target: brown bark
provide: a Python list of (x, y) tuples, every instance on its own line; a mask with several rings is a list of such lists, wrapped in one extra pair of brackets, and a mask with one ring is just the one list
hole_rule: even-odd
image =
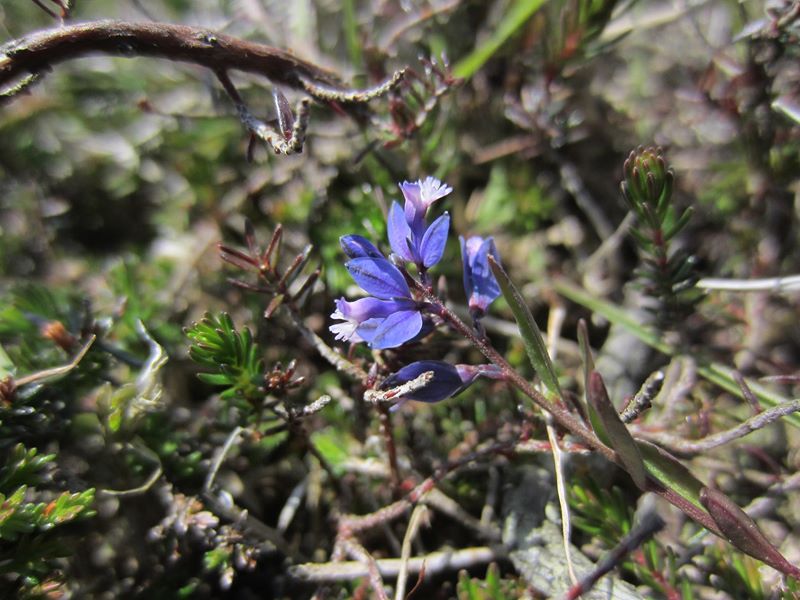
[(43, 74), (59, 63), (93, 54), (105, 54), (126, 57), (144, 56), (197, 64), (217, 72), (236, 70), (261, 75), (276, 83), (298, 89), (304, 89), (302, 79), (320, 86), (343, 90), (347, 89), (336, 75), (281, 49), (225, 35), (206, 28), (153, 22), (135, 23), (115, 21), (98, 21), (71, 25), (34, 33), (0, 46), (0, 89), (10, 87), (27, 76)]

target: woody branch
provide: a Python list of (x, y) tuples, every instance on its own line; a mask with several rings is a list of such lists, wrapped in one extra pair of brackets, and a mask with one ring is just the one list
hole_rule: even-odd
[[(213, 71), (226, 85), (228, 71), (238, 71), (263, 76), (273, 83), (301, 91), (322, 103), (336, 102), (353, 116), (358, 116), (357, 106), (388, 92), (401, 82), (405, 71), (398, 71), (385, 82), (365, 90), (350, 89), (333, 73), (286, 51), (263, 44), (225, 35), (206, 28), (153, 22), (139, 23), (115, 21), (97, 21), (71, 25), (34, 33), (0, 46), (0, 87), (5, 93), (0, 96), (0, 104), (7, 102), (19, 91), (62, 62), (96, 54), (129, 57), (150, 57), (195, 64)], [(223, 86), (236, 105), (245, 126), (253, 133), (266, 137), (253, 129), (255, 120), (243, 118), (248, 114), (231, 85)]]

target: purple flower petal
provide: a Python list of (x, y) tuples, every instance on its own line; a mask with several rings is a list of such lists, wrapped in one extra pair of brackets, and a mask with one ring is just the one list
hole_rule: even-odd
[(443, 361), (426, 360), (412, 363), (389, 376), (381, 385), (381, 389), (389, 389), (413, 380), (426, 372), (433, 372), (433, 378), (426, 386), (404, 396), (400, 400), (392, 409), (393, 411), (401, 404), (409, 400), (414, 400), (428, 402), (437, 402), (458, 394), (467, 388), (480, 376), (496, 379), (503, 379), (502, 369), (491, 364), (477, 365), (469, 365), (461, 364), (453, 366)]
[(420, 182), (409, 182), (405, 181), (399, 185), (405, 200), (404, 205), (404, 211), (407, 223), (411, 223), (417, 218), (423, 218), (428, 206), (422, 202)]
[(380, 258), (363, 257), (354, 259), (344, 264), (355, 281), (363, 290), (379, 299), (411, 298), (410, 290), (403, 275), (398, 268), (386, 259)]
[(359, 337), (361, 342), (362, 340), (368, 344), (371, 343), (379, 326), (380, 326), (385, 319), (385, 317), (375, 318), (367, 319), (355, 328), (355, 335)]
[(449, 231), (450, 218), (448, 213), (445, 213), (432, 223), (423, 236), (420, 246), (420, 255), (424, 267), (428, 268), (436, 264), (441, 260), (446, 244)]
[(389, 212), (387, 223), (387, 232), (390, 245), (394, 253), (395, 253), (406, 261), (415, 262), (413, 251), (412, 232), (407, 221), (403, 210), (397, 202), (393, 202)]
[(369, 343), (374, 336), (374, 332), (387, 317), (400, 311), (416, 310), (416, 302), (410, 299), (382, 300), (371, 297), (366, 297), (351, 302), (341, 298), (336, 300), (336, 309), (330, 317), (342, 322), (332, 324), (328, 329), (336, 335), (335, 339), (347, 341), (354, 343), (364, 341)]
[(397, 302), (390, 300), (380, 300), (376, 298), (369, 297), (349, 302), (343, 298), (335, 300), (336, 310), (331, 314), (331, 318), (342, 321), (331, 325), (328, 329), (335, 334), (335, 339), (353, 342), (370, 341), (367, 337), (362, 334), (361, 327), (366, 320), (373, 320), (377, 317), (382, 319), (396, 311), (407, 308), (409, 304), (413, 307), (413, 302), (409, 300), (399, 306)]
[(340, 238), (340, 244), (344, 252), (348, 258), (359, 258), (364, 257), (381, 258), (385, 258), (378, 248), (367, 239), (359, 235), (347, 235)]
[(370, 346), (375, 349), (382, 349), (398, 347), (416, 336), (422, 328), (422, 316), (418, 310), (397, 311), (388, 317), (379, 325), (370, 341)]
[(413, 307), (413, 301), (403, 301), (399, 303), (393, 300), (382, 300), (377, 298), (367, 297), (352, 301), (348, 301), (342, 298), (335, 301), (336, 307), (336, 312), (332, 315), (334, 318), (349, 319), (361, 322), (367, 319), (378, 317), (385, 317), (399, 310), (407, 309), (409, 304)]
[(499, 257), (492, 237), (484, 239), (478, 236), (473, 236), (466, 240), (460, 237), (463, 265), (463, 276), (465, 292), (467, 294), (470, 310), (479, 315), (485, 313), (489, 305), (500, 295), (501, 291), (488, 263), (488, 255), (493, 256), (499, 263)]
[(452, 365), (443, 361), (426, 360), (412, 363), (401, 369), (387, 378), (381, 386), (382, 390), (398, 386), (414, 379), (426, 372), (433, 372), (433, 379), (425, 386), (403, 397), (404, 400), (414, 400), (426, 402), (438, 402), (458, 393), (471, 382), (464, 383), (461, 378), (456, 368)]
[(421, 202), (428, 208), (435, 201), (447, 195), (452, 192), (452, 187), (429, 175), (425, 180), (420, 180), (419, 183)]
[(463, 236), (459, 236), (459, 242), (461, 251), (462, 263), (462, 277), (463, 285), (467, 299), (468, 301), (472, 292), (472, 282), (469, 252), (467, 248), (466, 241)]
[(420, 217), (424, 217), (425, 213), (432, 203), (452, 192), (452, 188), (434, 177), (428, 176), (423, 180), (419, 180), (415, 182), (404, 182), (399, 186), (406, 202), (405, 207), (407, 221), (411, 222)]

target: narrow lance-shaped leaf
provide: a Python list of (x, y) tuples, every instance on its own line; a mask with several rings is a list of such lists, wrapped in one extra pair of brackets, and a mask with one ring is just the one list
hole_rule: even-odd
[(581, 359), (583, 367), (584, 377), (584, 383), (588, 389), (589, 374), (594, 370), (594, 362), (590, 344), (587, 324), (584, 319), (580, 319), (577, 326), (578, 334), (578, 340)]
[(307, 244), (304, 248), (302, 252), (295, 257), (281, 278), (278, 285), (287, 285), (293, 282), (298, 274), (300, 274), (310, 259), (313, 248), (313, 244)]
[(642, 440), (636, 440), (648, 474), (652, 481), (648, 484), (648, 489), (663, 497), (710, 531), (718, 535), (722, 535), (719, 527), (702, 505), (700, 501), (700, 492), (704, 485), (684, 466), (674, 457), (664, 450), (652, 443)]
[(493, 29), (493, 33), (487, 40), (483, 41), (468, 55), (459, 62), (453, 69), (453, 74), (458, 78), (470, 78), (490, 58), (498, 51), (503, 44), (525, 25), (535, 12), (545, 4), (545, 0), (517, 0), (510, 3), (501, 20)]
[(628, 429), (621, 420), (615, 408), (609, 398), (601, 376), (597, 371), (592, 371), (589, 376), (589, 384), (587, 390), (587, 395), (590, 405), (594, 408), (602, 422), (611, 446), (618, 454), (626, 470), (630, 475), (637, 487), (644, 490), (647, 483), (647, 474), (643, 461), (636, 443)]
[(285, 139), (287, 140), (291, 139), (292, 129), (295, 121), (295, 117), (292, 110), (289, 101), (279, 88), (273, 88), (273, 96), (278, 124), (278, 128)]
[(692, 207), (688, 207), (676, 221), (671, 226), (667, 227), (663, 233), (663, 237), (664, 241), (669, 241), (676, 235), (683, 230), (690, 220), (694, 211), (693, 211)]
[(230, 376), (226, 374), (220, 373), (198, 373), (197, 377), (201, 381), (213, 385), (229, 385), (233, 383)]
[(14, 369), (14, 365), (10, 358), (3, 349), (2, 344), (0, 344), (0, 379), (1, 379), (11, 374)]
[(257, 244), (256, 239), (255, 229), (252, 222), (249, 218), (245, 218), (244, 228), (245, 232), (245, 238), (246, 244), (250, 253), (251, 257), (258, 257), (261, 251)]
[(585, 319), (580, 319), (578, 323), (578, 339), (579, 347), (583, 369), (584, 381), (584, 388), (586, 397), (584, 402), (591, 426), (602, 442), (607, 445), (610, 445), (610, 441), (600, 418), (597, 412), (588, 400), (589, 380), (590, 375), (594, 370), (594, 361), (592, 355), (587, 326)]
[(634, 227), (629, 230), (630, 234), (635, 238), (638, 245), (646, 249), (650, 249), (653, 245), (651, 239), (649, 238), (637, 228)]
[(501, 265), (490, 255), (488, 259), (493, 273), (499, 284), (504, 297), (511, 308), (518, 326), (526, 352), (532, 365), (546, 386), (551, 392), (560, 396), (561, 392), (556, 375), (543, 338), (535, 321), (523, 298)]
[(268, 305), (264, 312), (264, 319), (270, 319), (278, 308), (283, 304), (285, 298), (284, 294), (276, 294), (271, 300)]
[(754, 520), (726, 495), (718, 490), (704, 486), (700, 491), (699, 500), (708, 511), (721, 530), (725, 537), (736, 547), (749, 555), (762, 561), (780, 571), (800, 579), (800, 568), (793, 565), (775, 548), (758, 527)]
[(674, 177), (671, 172), (666, 172), (664, 179), (664, 186), (662, 189), (656, 204), (656, 210), (659, 220), (663, 222), (666, 218), (670, 203), (674, 181)]

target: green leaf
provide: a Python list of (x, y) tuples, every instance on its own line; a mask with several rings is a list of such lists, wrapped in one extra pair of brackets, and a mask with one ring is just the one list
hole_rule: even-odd
[(108, 416), (107, 421), (108, 427), (110, 431), (115, 433), (119, 431), (121, 427), (122, 423), (122, 411), (118, 409), (114, 409)]
[(578, 340), (584, 378), (585, 404), (590, 423), (593, 429), (603, 443), (610, 446), (610, 441), (602, 421), (598, 413), (588, 398), (589, 388), (589, 379), (590, 375), (594, 370), (594, 362), (591, 351), (587, 326), (585, 320), (580, 319), (578, 323)]
[(800, 569), (789, 563), (786, 559), (772, 544), (758, 527), (754, 520), (726, 495), (718, 490), (704, 486), (700, 491), (699, 500), (720, 528), (725, 538), (729, 540), (733, 545), (747, 554), (762, 561), (776, 569), (784, 573), (800, 579)]
[(577, 327), (578, 335), (578, 339), (580, 354), (583, 370), (585, 387), (588, 387), (589, 374), (594, 370), (594, 362), (591, 350), (587, 325), (585, 319), (579, 319)]
[(664, 222), (671, 206), (670, 202), (671, 198), (674, 181), (674, 177), (671, 172), (668, 171), (665, 175), (664, 180), (664, 184), (656, 204), (656, 213), (660, 222)]
[(11, 454), (6, 460), (6, 464), (0, 471), (0, 490), (14, 489), (22, 485), (36, 485), (40, 483), (39, 472), (55, 459), (55, 454), (39, 455), (36, 448), (27, 448), (20, 442), (12, 449)]
[(637, 445), (648, 475), (665, 487), (674, 491), (699, 509), (703, 509), (700, 499), (700, 493), (704, 485), (681, 463), (666, 451), (654, 444), (643, 440), (636, 440)]
[(683, 230), (690, 220), (693, 213), (693, 207), (688, 207), (676, 221), (671, 226), (667, 227), (663, 233), (663, 238), (665, 242), (670, 240), (681, 231)]
[(676, 459), (664, 450), (653, 444), (643, 440), (636, 440), (648, 474), (651, 480), (648, 484), (648, 489), (664, 498), (707, 529), (720, 537), (724, 537), (718, 525), (702, 505), (700, 501), (700, 492), (704, 486)]
[(612, 448), (617, 452), (626, 470), (630, 475), (636, 485), (642, 490), (646, 489), (647, 477), (645, 466), (636, 443), (626, 426), (621, 420), (615, 408), (609, 398), (601, 376), (598, 372), (594, 371), (589, 375), (589, 384), (587, 390), (587, 396), (592, 407), (596, 410)]
[(632, 227), (629, 231), (632, 236), (640, 247), (648, 251), (653, 247), (653, 242), (646, 234), (642, 232), (636, 227)]
[(199, 373), (197, 376), (199, 380), (209, 384), (216, 385), (230, 385), (234, 382), (228, 374), (216, 373)]
[(193, 342), (189, 349), (190, 358), (211, 372), (199, 373), (197, 377), (206, 383), (228, 387), (221, 394), (222, 399), (242, 398), (252, 401), (263, 397), (259, 384), (263, 377), (263, 363), (260, 357), (261, 353), (249, 329), (245, 327), (240, 331), (236, 330), (233, 322), (227, 313), (221, 312), (216, 315), (206, 314), (202, 320), (195, 323), (185, 331), (187, 337)]
[(229, 565), (233, 551), (232, 548), (225, 546), (218, 546), (206, 552), (203, 558), (204, 569), (207, 571), (221, 570)]
[(540, 8), (545, 4), (545, 0), (516, 0), (509, 8), (502, 20), (495, 29), (493, 34), (490, 38), (474, 49), (471, 53), (456, 64), (453, 71), (456, 78), (469, 78), (483, 66), (517, 31), (523, 27), (536, 12)]
[(90, 510), (90, 506), (94, 499), (95, 489), (91, 488), (79, 493), (74, 493), (64, 492), (55, 500), (46, 506), (44, 510), (45, 521), (43, 526), (47, 528), (62, 524), (75, 519), (80, 516), (90, 516), (95, 513)]
[(504, 297), (511, 308), (518, 326), (526, 352), (533, 367), (551, 393), (561, 396), (561, 392), (557, 377), (548, 353), (544, 340), (536, 323), (522, 296), (512, 282), (502, 266), (489, 255), (489, 262), (494, 275), (500, 286)]
[(362, 65), (361, 35), (358, 29), (358, 20), (356, 15), (355, 0), (345, 0), (341, 5), (345, 40), (349, 58), (352, 65), (358, 66)]

